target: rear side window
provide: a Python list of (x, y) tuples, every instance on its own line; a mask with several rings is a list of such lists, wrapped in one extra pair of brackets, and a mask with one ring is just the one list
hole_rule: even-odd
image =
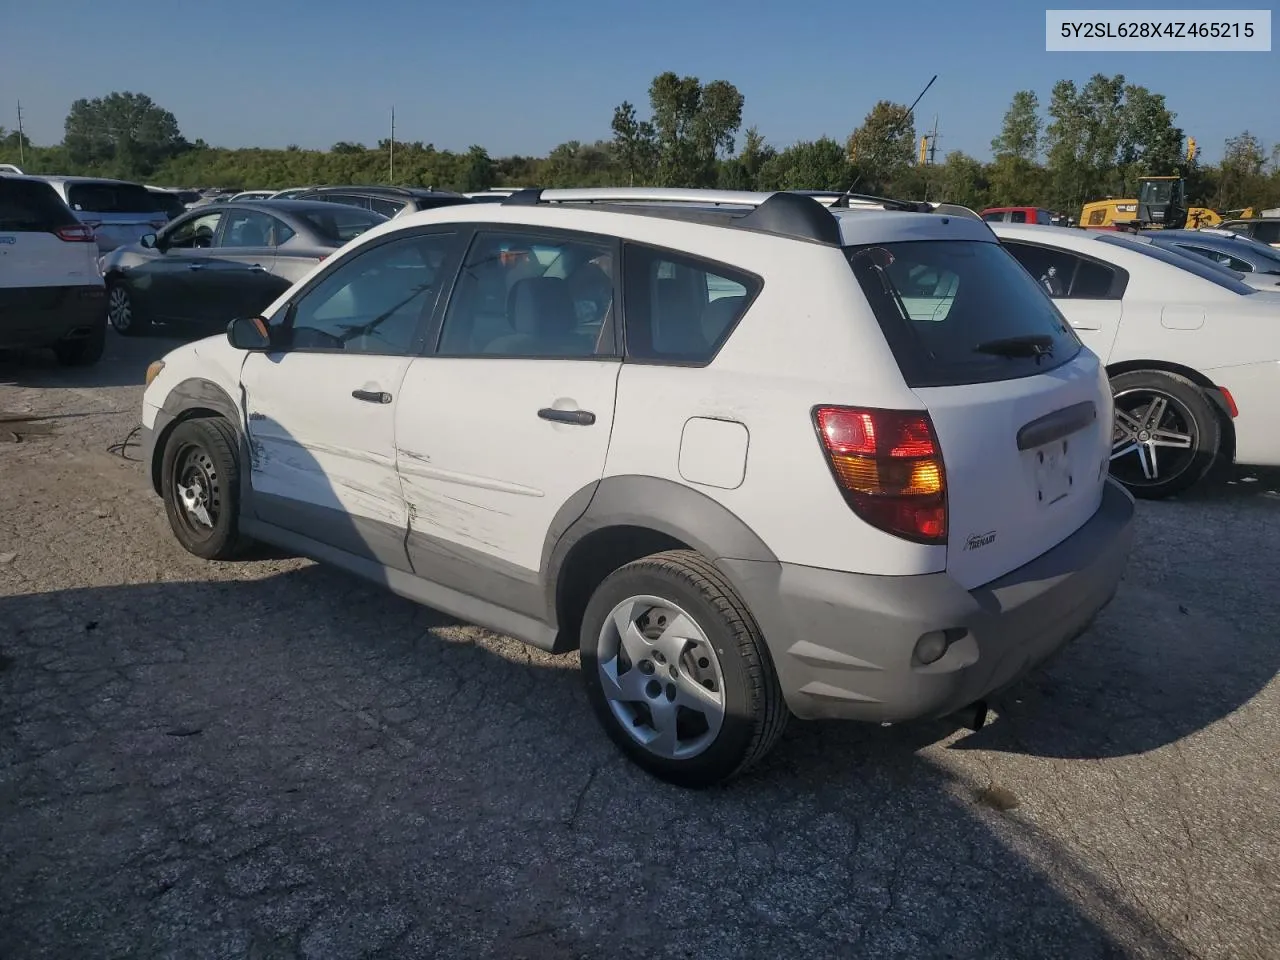
[(385, 222), (385, 218), (370, 211), (334, 205), (331, 209), (306, 211), (301, 216), (319, 235), (323, 239), (338, 245), (344, 244), (380, 223)]
[(41, 231), (50, 232), (63, 227), (74, 225), (78, 222), (53, 188), (46, 182), (0, 178), (0, 230), (16, 231)]
[(845, 248), (852, 268), (907, 382), (912, 388), (998, 381), (1047, 372), (1072, 360), (1082, 348), (1079, 340), (1046, 293), (1001, 245), (986, 241), (907, 241)]
[(1026, 213), (1022, 210), (1015, 210), (1010, 212), (1009, 222), (1018, 223), (1026, 223)]
[(100, 182), (68, 184), (68, 202), (72, 209), (85, 212), (109, 214), (163, 212), (159, 201), (150, 194), (143, 186), (135, 184)]
[(1254, 238), (1269, 245), (1271, 244), (1280, 243), (1280, 220), (1273, 221), (1264, 221), (1256, 224), (1252, 234)]
[(1122, 277), (1111, 267), (1060, 249), (1005, 240), (1003, 244), (1049, 294), (1056, 299), (1120, 299), (1127, 282), (1127, 275)]
[(627, 359), (682, 364), (709, 364), (763, 286), (760, 278), (724, 265), (629, 243), (624, 248), (624, 297)]

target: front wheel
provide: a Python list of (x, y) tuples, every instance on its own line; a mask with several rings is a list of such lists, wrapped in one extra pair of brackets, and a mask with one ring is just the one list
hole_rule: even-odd
[(1111, 381), (1115, 407), (1110, 470), (1112, 475), (1137, 498), (1160, 499), (1185, 491), (1202, 480), (1212, 468), (1217, 458), (1221, 441), (1221, 424), (1210, 400), (1197, 385), (1183, 377), (1162, 371), (1135, 371), (1114, 376)]
[(164, 447), (161, 467), (162, 493), (170, 526), (179, 543), (191, 554), (208, 560), (228, 560), (241, 556), (249, 542), (239, 534), (239, 465), (235, 432), (228, 422), (220, 418), (201, 418), (181, 422), (173, 430)]
[(714, 566), (694, 551), (676, 550), (650, 556), (623, 566), (607, 577), (592, 596), (584, 616), (580, 644), (581, 666), (589, 700), (613, 742), (642, 768), (662, 779), (685, 787), (705, 787), (733, 778), (763, 758), (781, 736), (789, 715), (765, 641), (742, 600)]

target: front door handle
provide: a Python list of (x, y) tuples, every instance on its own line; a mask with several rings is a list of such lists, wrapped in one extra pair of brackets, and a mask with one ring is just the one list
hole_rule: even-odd
[(194, 271), (200, 270), (204, 268), (204, 265), (199, 263), (191, 263), (187, 266), (189, 270)]
[(384, 404), (389, 404), (392, 400), (392, 395), (386, 392), (372, 391), (358, 389), (352, 391), (353, 398), (366, 402)]
[(252, 272), (265, 272), (265, 268), (259, 264), (252, 264), (248, 269)]
[(554, 422), (588, 426), (596, 423), (596, 417), (594, 413), (586, 410), (564, 410), (552, 408), (542, 408), (537, 412), (540, 418)]

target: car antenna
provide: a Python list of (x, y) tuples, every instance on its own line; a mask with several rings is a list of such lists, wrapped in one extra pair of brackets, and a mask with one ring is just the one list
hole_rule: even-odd
[[(906, 113), (897, 126), (892, 129), (890, 136), (896, 135), (902, 126), (911, 120), (916, 106), (938, 78), (936, 73), (926, 85), (908, 109)], [(848, 198), (853, 195), (854, 190), (861, 178), (862, 175), (860, 171), (850, 187), (831, 206), (847, 205)], [(869, 158), (873, 161), (878, 154), (878, 150)]]

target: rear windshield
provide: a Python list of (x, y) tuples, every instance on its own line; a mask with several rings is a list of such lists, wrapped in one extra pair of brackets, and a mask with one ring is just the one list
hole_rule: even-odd
[(87, 212), (111, 214), (161, 212), (160, 203), (142, 185), (104, 182), (87, 182), (68, 184), (68, 202), (72, 209)]
[(343, 244), (381, 223), (385, 222), (388, 218), (369, 210), (334, 204), (331, 209), (306, 211), (300, 215), (317, 233), (321, 238), (337, 245)]
[(46, 182), (0, 178), (0, 230), (16, 231), (52, 231), (62, 227), (74, 225), (77, 221), (52, 187)]
[(995, 242), (934, 240), (901, 242), (845, 248), (847, 256), (909, 386), (922, 387), (989, 382), (1044, 373), (1071, 361), (1081, 350), (1080, 341), (1046, 293), (1008, 251)]
[(1231, 271), (1225, 271), (1218, 265), (1207, 262), (1200, 258), (1177, 253), (1161, 248), (1150, 242), (1144, 242), (1126, 237), (1108, 236), (1098, 236), (1096, 240), (1134, 251), (1191, 273), (1201, 278), (1240, 295), (1252, 295), (1258, 291), (1237, 279), (1238, 275)]

